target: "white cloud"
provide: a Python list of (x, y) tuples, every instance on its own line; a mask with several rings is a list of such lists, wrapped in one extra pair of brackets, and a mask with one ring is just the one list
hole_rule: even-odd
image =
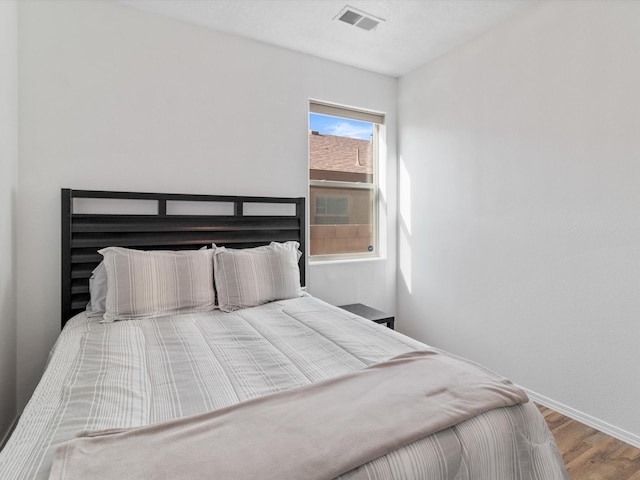
[(372, 131), (371, 126), (366, 126), (356, 125), (346, 122), (341, 122), (330, 125), (327, 129), (327, 134), (351, 138), (356, 138), (366, 140), (370, 140)]

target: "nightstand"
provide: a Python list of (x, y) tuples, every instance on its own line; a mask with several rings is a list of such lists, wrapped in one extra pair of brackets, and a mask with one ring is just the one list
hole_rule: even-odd
[(353, 304), (338, 306), (341, 308), (355, 314), (380, 324), (386, 324), (388, 328), (394, 329), (394, 323), (395, 319), (394, 316), (370, 307), (359, 303)]

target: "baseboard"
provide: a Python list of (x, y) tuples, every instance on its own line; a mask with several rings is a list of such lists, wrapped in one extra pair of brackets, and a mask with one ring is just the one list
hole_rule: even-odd
[(1, 440), (0, 438), (0, 451), (2, 451), (4, 447), (14, 430), (16, 426), (20, 416), (18, 415), (13, 421), (10, 426), (10, 427)]
[(591, 416), (541, 395), (522, 387), (521, 387), (533, 401), (560, 413), (572, 419), (589, 426), (610, 436), (622, 441), (635, 447), (640, 449), (640, 436), (621, 429), (601, 420)]

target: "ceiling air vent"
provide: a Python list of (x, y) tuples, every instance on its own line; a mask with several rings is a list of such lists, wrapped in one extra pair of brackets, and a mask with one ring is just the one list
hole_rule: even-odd
[(364, 30), (370, 31), (376, 28), (384, 20), (349, 6), (347, 6), (334, 18), (345, 23), (355, 26)]

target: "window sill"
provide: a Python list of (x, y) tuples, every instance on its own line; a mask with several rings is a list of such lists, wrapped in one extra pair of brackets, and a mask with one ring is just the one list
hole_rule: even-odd
[(345, 258), (341, 259), (337, 258), (325, 259), (315, 259), (309, 258), (309, 266), (324, 265), (342, 264), (351, 263), (376, 262), (384, 261), (388, 258), (380, 256), (371, 257), (351, 258)]

